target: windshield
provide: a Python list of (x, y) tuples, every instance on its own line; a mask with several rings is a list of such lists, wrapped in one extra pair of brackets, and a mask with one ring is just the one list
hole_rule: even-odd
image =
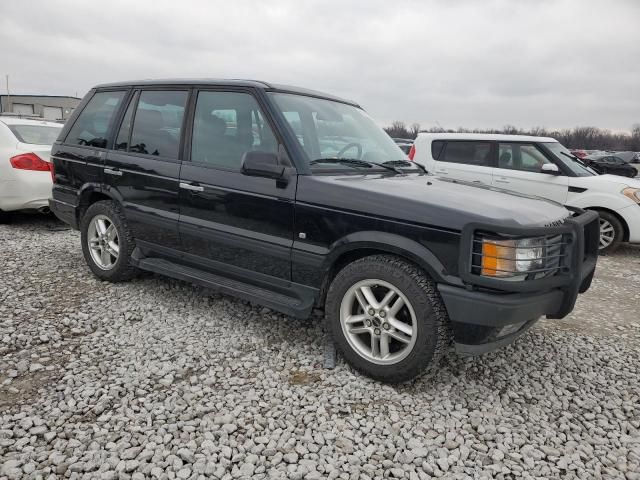
[(58, 127), (53, 126), (35, 125), (17, 125), (8, 125), (9, 128), (17, 138), (19, 142), (31, 144), (46, 145), (52, 145), (57, 138), (61, 130), (62, 126)]
[(577, 176), (583, 177), (597, 175), (597, 173), (583, 163), (565, 147), (560, 142), (547, 142), (542, 144), (551, 151), (559, 162), (560, 162), (570, 170)]
[[(405, 170), (419, 170), (411, 163), (393, 140), (360, 108), (334, 101), (292, 94), (270, 93), (271, 97), (283, 115), (306, 154), (308, 162), (314, 170), (348, 170), (381, 169), (376, 163), (404, 161), (393, 166)], [(361, 162), (335, 162), (335, 159), (361, 160)], [(372, 165), (365, 165), (369, 161)]]

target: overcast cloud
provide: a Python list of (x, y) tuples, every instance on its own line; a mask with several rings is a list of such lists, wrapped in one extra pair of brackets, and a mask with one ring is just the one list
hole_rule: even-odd
[(522, 127), (542, 126), (560, 128), (587, 125), (626, 131), (635, 123), (640, 123), (640, 0), (522, 0), (360, 1), (166, 1), (150, 0), (85, 2), (65, 0), (31, 1), (0, 0), (0, 73), (10, 75), (11, 92), (82, 96), (94, 84), (128, 79), (182, 77), (253, 78), (322, 90), (358, 101), (384, 126), (397, 119), (427, 127), (500, 127), (510, 124)]

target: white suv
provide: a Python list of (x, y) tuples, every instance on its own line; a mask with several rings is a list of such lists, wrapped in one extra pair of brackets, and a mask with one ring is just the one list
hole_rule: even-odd
[(640, 242), (640, 181), (615, 175), (598, 175), (586, 166), (566, 148), (553, 138), (513, 135), (450, 133), (419, 133), (409, 155), (410, 159), (422, 164), (435, 175), (454, 180), (470, 182), (546, 198), (565, 205), (595, 210), (600, 214), (600, 253), (611, 252), (617, 248), (621, 242)]

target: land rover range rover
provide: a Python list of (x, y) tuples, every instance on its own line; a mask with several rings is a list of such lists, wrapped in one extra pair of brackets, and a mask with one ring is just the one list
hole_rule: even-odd
[(511, 342), (542, 316), (559, 319), (571, 312), (578, 294), (589, 289), (596, 263), (598, 236), (598, 214), (531, 197), (507, 194), (492, 187), (437, 178), (412, 162), (356, 103), (317, 92), (257, 81), (178, 80), (115, 83), (92, 88), (66, 125), (52, 150), (54, 182), (51, 209), (58, 217), (81, 231), (82, 250), (91, 271), (102, 280), (124, 281), (142, 269), (199, 284), (299, 317), (308, 317), (314, 307), (323, 308), (329, 328), (342, 355), (354, 367), (376, 379), (395, 383), (413, 378), (454, 340), (457, 350), (475, 355)]

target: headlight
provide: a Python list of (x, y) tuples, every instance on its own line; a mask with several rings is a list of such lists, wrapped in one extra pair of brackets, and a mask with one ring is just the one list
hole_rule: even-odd
[(544, 269), (544, 252), (545, 238), (537, 238), (510, 240), (497, 240), (485, 238), (482, 241), (482, 256), (481, 273), (483, 276), (496, 277), (515, 277), (533, 271)]
[(621, 193), (633, 201), (637, 203), (640, 203), (640, 189), (631, 187), (627, 187), (623, 189)]

